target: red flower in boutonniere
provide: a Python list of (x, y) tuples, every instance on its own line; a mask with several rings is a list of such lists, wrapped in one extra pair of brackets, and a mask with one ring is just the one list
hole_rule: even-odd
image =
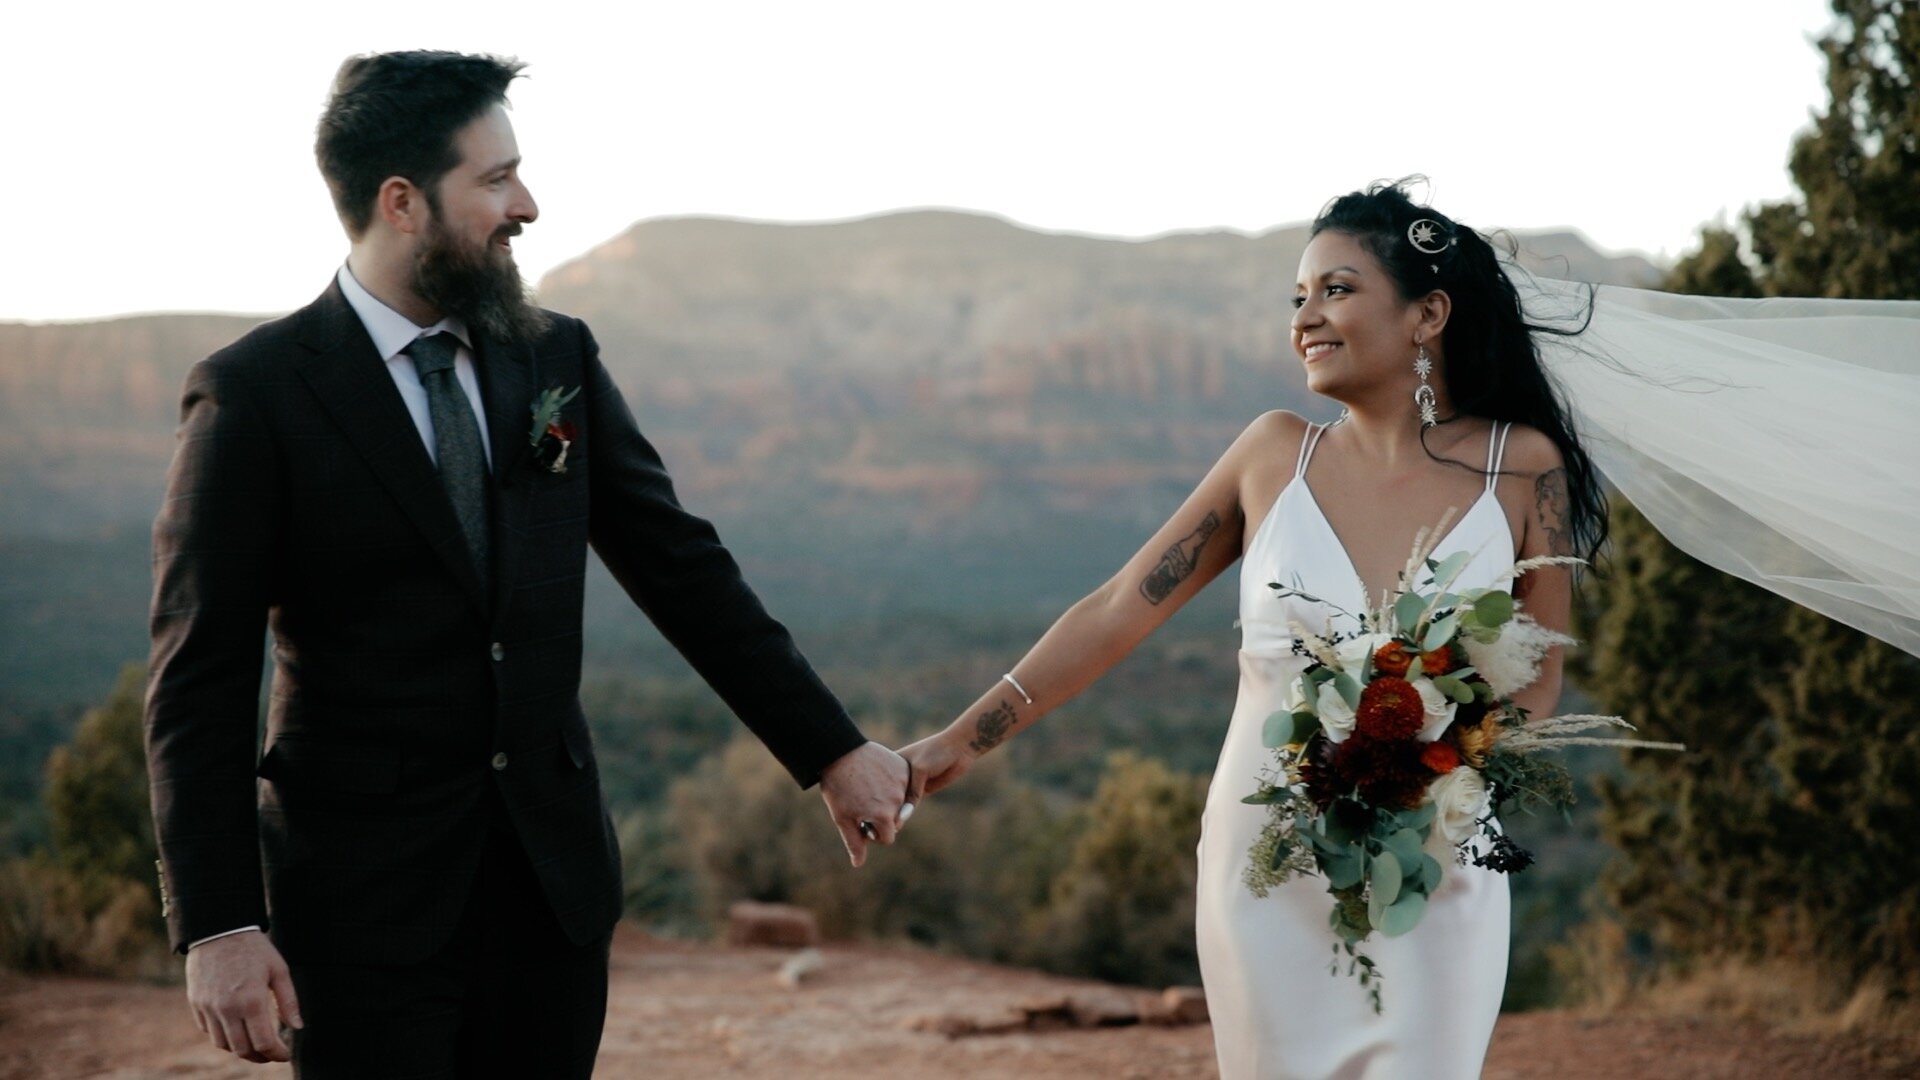
[(579, 393), (578, 386), (571, 391), (563, 391), (559, 386), (545, 390), (532, 407), (533, 423), (530, 432), (530, 442), (535, 462), (553, 473), (564, 473), (569, 450), (576, 436), (576, 430), (573, 424), (560, 418), (561, 409)]

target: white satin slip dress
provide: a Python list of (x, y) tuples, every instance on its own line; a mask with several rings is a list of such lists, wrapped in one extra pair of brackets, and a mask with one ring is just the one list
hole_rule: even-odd
[[(1297, 587), (1354, 613), (1367, 609), (1358, 573), (1307, 485), (1306, 469), (1324, 426), (1309, 425), (1296, 471), (1247, 547), (1240, 578), (1241, 645), (1238, 698), (1206, 802), (1198, 855), (1196, 938), (1222, 1079), (1452, 1080), (1478, 1076), (1502, 999), (1509, 951), (1510, 903), (1505, 876), (1478, 867), (1450, 865), (1421, 922), (1402, 938), (1374, 936), (1361, 947), (1384, 972), (1379, 1016), (1355, 977), (1328, 974), (1337, 938), (1329, 926), (1331, 899), (1320, 876), (1296, 878), (1257, 899), (1243, 881), (1249, 850), (1266, 819), (1266, 807), (1242, 804), (1272, 754), (1262, 743), (1263, 721), (1286, 703), (1290, 682), (1306, 665), (1291, 649), (1290, 619), (1311, 630), (1357, 630), (1356, 622), (1320, 603), (1275, 596), (1271, 581)], [(1434, 550), (1437, 559), (1463, 549), (1475, 553), (1458, 581), (1463, 588), (1504, 585), (1513, 565), (1514, 545), (1505, 515), (1492, 491), (1509, 425), (1496, 424), (1489, 438), (1487, 488)]]

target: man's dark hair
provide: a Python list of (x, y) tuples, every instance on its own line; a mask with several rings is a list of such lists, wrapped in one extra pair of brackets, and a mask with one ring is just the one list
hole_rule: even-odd
[(525, 66), (520, 61), (487, 55), (469, 55), (443, 51), (411, 51), (356, 56), (344, 61), (336, 76), (330, 98), (318, 125), (315, 153), (338, 213), (353, 238), (361, 237), (371, 222), (377, 193), (387, 177), (402, 176), (431, 195), (438, 181), (461, 161), (454, 139), (459, 131), (496, 104), (505, 104), (507, 87)]

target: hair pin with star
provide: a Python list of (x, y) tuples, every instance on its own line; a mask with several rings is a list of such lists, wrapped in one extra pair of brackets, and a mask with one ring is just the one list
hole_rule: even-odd
[[(1417, 251), (1430, 256), (1442, 255), (1457, 242), (1450, 231), (1434, 219), (1422, 218), (1411, 223), (1407, 233), (1408, 241)], [(1438, 266), (1436, 262), (1429, 267), (1433, 272), (1438, 273)]]

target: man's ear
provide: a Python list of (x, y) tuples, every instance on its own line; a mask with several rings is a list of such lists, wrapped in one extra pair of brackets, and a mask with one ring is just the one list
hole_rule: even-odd
[(431, 209), (423, 191), (403, 176), (392, 176), (383, 181), (376, 195), (376, 208), (380, 219), (397, 232), (412, 235), (424, 232), (431, 217)]

